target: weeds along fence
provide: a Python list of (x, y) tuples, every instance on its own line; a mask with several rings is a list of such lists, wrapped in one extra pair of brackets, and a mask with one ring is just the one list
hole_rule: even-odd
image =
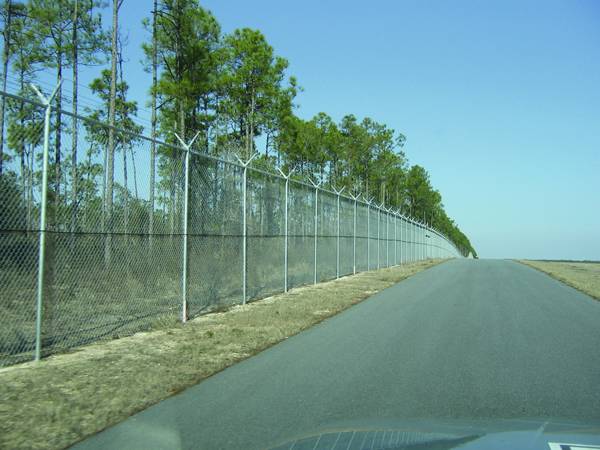
[[(226, 161), (203, 153), (201, 143), (173, 145), (146, 137), (135, 127), (129, 130), (116, 129), (94, 119), (55, 109), (49, 98), (24, 98), (0, 91), (5, 107), (1, 144), (3, 155), (0, 182), (0, 365), (10, 365), (102, 339), (113, 338), (192, 317), (230, 305), (239, 304), (295, 287), (363, 271), (435, 257), (459, 257), (459, 251), (440, 233), (381, 205), (298, 180), (284, 173), (274, 174), (253, 168), (248, 161)], [(157, 156), (152, 171), (152, 154)]]

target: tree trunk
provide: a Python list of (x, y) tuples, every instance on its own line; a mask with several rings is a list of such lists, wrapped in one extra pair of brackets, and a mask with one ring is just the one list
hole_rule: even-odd
[[(91, 145), (87, 153), (86, 183), (86, 186), (90, 186), (90, 180), (92, 164), (92, 158), (93, 148)], [(83, 219), (84, 226), (88, 227), (87, 226), (88, 222), (88, 217), (87, 213), (92, 201), (92, 196), (88, 190), (85, 194), (85, 197)], [(102, 210), (101, 227), (103, 232), (104, 223), (103, 211)], [(102, 194), (102, 198), (104, 198), (105, 193), (104, 191), (105, 187), (103, 181)], [(105, 165), (104, 164), (102, 173), (104, 174)]]
[(75, 0), (73, 12), (72, 47), (72, 74), (73, 78), (72, 83), (73, 96), (72, 101), (72, 111), (74, 115), (72, 117), (72, 138), (71, 161), (71, 232), (74, 233), (77, 227), (77, 218), (78, 174), (77, 159), (78, 133), (78, 122), (77, 118), (78, 108), (78, 22), (78, 6), (79, 0)]
[(132, 147), (131, 150), (132, 166), (133, 172), (134, 192), (135, 199), (137, 200), (139, 199), (138, 194), (137, 176), (136, 161), (135, 153)]
[(33, 193), (34, 171), (34, 156), (35, 146), (31, 145), (29, 154), (28, 169), (28, 179), (29, 177), (28, 186), (27, 213), (28, 220), (27, 221), (27, 230), (34, 229), (32, 216), (33, 206)]
[(126, 146), (123, 146), (122, 150), (123, 160), (123, 167), (124, 201), (123, 207), (124, 219), (124, 231), (126, 235), (129, 231), (128, 227), (129, 217), (129, 205), (128, 178), (126, 150)]
[[(61, 112), (62, 106), (62, 85), (58, 90), (56, 96), (56, 106), (57, 110), (56, 117), (55, 144), (55, 156), (54, 160), (55, 166), (54, 195), (54, 215), (57, 225), (60, 223), (60, 215), (59, 211), (60, 205), (61, 164), (61, 148), (62, 116)], [(59, 50), (57, 56), (57, 83), (60, 83), (62, 76), (62, 61), (63, 57), (62, 50), (62, 40), (60, 37), (58, 46)]]
[[(5, 0), (6, 20), (3, 32), (3, 57), (2, 62), (3, 66), (2, 73), (2, 91), (6, 93), (7, 77), (10, 53), (10, 33), (12, 14), (12, 4), (11, 0)], [(3, 171), (4, 141), (4, 126), (5, 104), (5, 97), (0, 95), (0, 176), (2, 175)]]
[(150, 236), (150, 243), (152, 246), (152, 235), (154, 231), (154, 214), (155, 192), (156, 148), (156, 136), (157, 114), (156, 94), (157, 84), (157, 24), (156, 20), (157, 16), (158, 1), (154, 0), (153, 11), (152, 38), (153, 42), (152, 55), (152, 95), (151, 130), (150, 174), (149, 186), (149, 227), (148, 231)]
[[(124, 230), (125, 234), (129, 233), (129, 201), (128, 178), (127, 155), (127, 149), (129, 146), (123, 140), (128, 138), (122, 137), (121, 140), (121, 149), (123, 157), (123, 177), (124, 199), (123, 212), (124, 210)], [(118, 39), (118, 74), (120, 85), (123, 87), (120, 91), (121, 102), (125, 103), (125, 89), (123, 73), (123, 69), (122, 48), (120, 39)], [(127, 113), (123, 112), (122, 114), (121, 120), (125, 119)], [(126, 239), (127, 245), (130, 241), (126, 235)], [(129, 252), (127, 252), (127, 261), (128, 259)], [(128, 263), (126, 267), (129, 267)]]
[[(20, 172), (23, 191), (23, 199), (26, 199), (25, 193), (26, 189), (25, 172), (24, 174), (25, 166), (25, 140), (21, 138), (19, 144), (20, 162), (21, 166), (20, 167), (21, 172)], [(23, 130), (25, 129), (25, 124), (24, 103), (20, 101), (19, 106), (19, 113), (20, 129)], [(25, 86), (24, 75), (24, 71), (22, 68), (19, 72), (19, 84), (20, 92), (23, 93)]]
[(104, 148), (103, 157), (102, 184), (102, 199), (101, 203), (102, 207), (101, 224), (101, 230), (103, 234), (106, 232), (106, 202), (107, 180), (107, 160), (108, 152), (105, 146)]
[(250, 158), (253, 153), (254, 149), (254, 117), (256, 101), (255, 96), (255, 91), (253, 86), (252, 91), (251, 103), (250, 126), (249, 145), (247, 158)]
[(267, 133), (266, 138), (265, 151), (265, 155), (268, 160), (269, 154), (269, 147), (270, 133)]
[(178, 114), (179, 112), (179, 134), (181, 139), (185, 142), (186, 142), (186, 138), (185, 119), (185, 112), (184, 103), (181, 99), (179, 102)]
[(118, 25), (118, 16), (119, 0), (113, 0), (112, 21), (111, 63), (110, 95), (108, 116), (109, 122), (109, 129), (107, 155), (107, 183), (105, 205), (106, 203), (106, 209), (107, 233), (105, 243), (105, 264), (109, 265), (111, 257), (111, 233), (113, 230), (113, 196), (114, 174), (115, 133), (114, 127), (115, 125), (115, 102), (117, 74), (117, 47)]

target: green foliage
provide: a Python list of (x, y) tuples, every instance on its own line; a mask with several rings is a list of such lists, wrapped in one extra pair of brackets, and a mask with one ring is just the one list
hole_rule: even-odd
[(246, 158), (254, 151), (254, 136), (273, 131), (285, 116), (291, 114), (292, 100), (296, 93), (296, 81), (292, 78), (289, 89), (283, 86), (288, 60), (274, 55), (274, 51), (260, 31), (245, 28), (240, 30), (235, 30), (231, 35), (224, 37), (225, 58), (222, 85), (227, 94), (222, 103), (222, 108), (233, 129), (232, 136)]
[[(404, 151), (406, 136), (369, 117), (360, 119), (349, 113), (337, 121), (323, 111), (307, 121), (294, 114), (296, 96), (301, 90), (296, 79), (288, 73), (289, 62), (278, 54), (259, 30), (241, 28), (224, 35), (216, 18), (196, 0), (159, 0), (151, 20), (143, 19), (143, 25), (149, 32), (149, 41), (143, 45), (147, 70), (157, 69), (157, 82), (150, 93), (156, 97), (159, 136), (168, 144), (178, 144), (174, 132), (187, 141), (199, 131), (194, 150), (215, 155), (234, 152), (244, 159), (258, 151), (261, 155), (252, 163), (266, 171), (295, 170), (297, 176), (319, 181), (326, 186), (341, 188), (394, 208), (432, 225), (445, 234), (465, 253), (476, 254), (468, 239), (445, 212), (441, 194), (431, 184), (427, 170), (419, 165), (410, 166)], [(109, 32), (102, 28), (100, 11), (108, 5), (100, 0), (29, 0), (22, 2), (11, 2), (13, 14), (10, 29), (5, 28), (4, 36), (13, 69), (18, 75), (23, 89), (39, 67), (53, 67), (59, 77), (63, 67), (98, 63), (111, 57), (107, 43)], [(88, 137), (85, 160), (77, 162), (71, 182), (77, 186), (76, 196), (80, 205), (93, 204), (95, 210), (104, 210), (104, 199), (98, 195), (97, 184), (108, 182), (102, 176), (107, 166), (95, 162), (107, 146), (109, 128), (89, 122), (85, 125)], [(156, 201), (165, 210), (160, 227), (174, 231), (181, 215), (181, 173), (183, 154), (169, 145), (156, 147), (158, 179), (155, 183)], [(33, 128), (40, 113), (21, 106), (21, 111), (12, 111), (6, 129), (8, 153), (2, 157), (12, 166), (21, 159), (33, 170), (28, 149), (40, 144)], [(143, 130), (131, 119), (138, 109), (136, 103), (126, 100), (127, 85), (121, 72), (115, 96), (115, 126), (133, 133), (116, 132), (114, 147), (124, 158), (124, 179), (127, 186), (127, 152), (134, 153), (137, 142), (134, 135)], [(90, 87), (102, 101), (102, 107), (89, 112), (94, 119), (105, 123), (109, 118), (111, 72), (105, 69)], [(56, 168), (55, 183), (60, 179), (60, 122), (56, 122), (53, 143), (55, 155), (50, 167)], [(128, 188), (115, 187), (117, 204), (127, 203), (132, 218), (137, 214)], [(20, 189), (29, 192), (35, 177), (29, 176), (29, 184), (21, 182)], [(6, 25), (8, 15), (4, 5), (2, 19)], [(61, 108), (59, 91), (57, 106)]]
[[(218, 45), (220, 34), (220, 27), (213, 15), (199, 6), (197, 0), (163, 0), (157, 12), (157, 51), (162, 71), (157, 88), (158, 99), (161, 104), (161, 127), (168, 140), (172, 139), (168, 132), (177, 131), (183, 140), (190, 139), (186, 130), (201, 131), (205, 138), (200, 142), (207, 142), (206, 137), (213, 122), (217, 91), (216, 68), (219, 60)], [(152, 44), (143, 46), (147, 56), (151, 58)]]

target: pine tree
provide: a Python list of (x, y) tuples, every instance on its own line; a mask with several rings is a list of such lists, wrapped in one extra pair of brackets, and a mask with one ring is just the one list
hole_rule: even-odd
[(72, 16), (72, 24), (70, 50), (70, 63), (72, 70), (72, 123), (71, 156), (71, 230), (75, 232), (77, 227), (78, 187), (78, 131), (78, 97), (79, 65), (94, 65), (100, 62), (100, 53), (106, 49), (107, 36), (102, 29), (101, 22), (101, 16), (95, 11), (103, 5), (97, 0), (71, 0)]
[[(15, 2), (12, 0), (5, 0), (1, 13), (3, 28), (2, 34), (3, 42), (2, 65), (2, 89), (5, 93), (7, 89), (7, 79), (10, 59), (15, 51), (15, 40), (18, 39), (19, 34), (23, 32), (22, 25), (26, 15), (26, 9), (24, 4)], [(4, 96), (0, 96), (0, 177), (3, 173), (4, 153), (4, 126), (5, 118), (6, 100)]]

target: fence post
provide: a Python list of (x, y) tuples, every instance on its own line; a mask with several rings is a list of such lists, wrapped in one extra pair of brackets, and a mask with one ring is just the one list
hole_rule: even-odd
[(421, 261), (425, 259), (425, 233), (422, 231), (424, 230), (423, 226), (423, 222), (419, 221), (419, 248), (420, 246), (419, 258)]
[(400, 222), (400, 265), (402, 265), (403, 261), (403, 245), (404, 247), (403, 238), (403, 216), (400, 209), (398, 211)]
[(398, 212), (394, 210), (394, 265), (398, 265), (398, 261), (397, 248), (398, 244), (397, 237), (397, 221), (398, 215), (397, 217)]
[(400, 231), (400, 263), (401, 265), (406, 262), (406, 251), (407, 247), (405, 242), (406, 238), (406, 223), (405, 218), (403, 214), (400, 214), (400, 220), (401, 224)]
[(426, 259), (426, 227), (425, 222), (421, 222), (421, 255), (422, 255), (421, 259), (424, 260)]
[(47, 217), (48, 171), (49, 159), (49, 143), (51, 112), (51, 104), (62, 83), (61, 79), (49, 97), (45, 97), (34, 84), (29, 84), (45, 107), (44, 126), (43, 155), (42, 180), (42, 188), (39, 239), (38, 246), (38, 263), (37, 286), (36, 311), (36, 321), (35, 352), (34, 357), (35, 361), (39, 361), (41, 357), (41, 340), (44, 288), (45, 259), (46, 241)]
[(353, 194), (349, 194), (351, 198), (352, 198), (354, 202), (353, 221), (353, 274), (356, 274), (356, 245), (357, 211), (357, 200), (358, 196), (354, 196)]
[(188, 316), (187, 293), (188, 257), (188, 233), (189, 211), (189, 184), (190, 148), (201, 132), (197, 132), (190, 142), (186, 144), (183, 140), (177, 133), (173, 133), (185, 151), (184, 185), (184, 200), (183, 223), (183, 236), (182, 269), (182, 323), (186, 323)]
[(378, 206), (377, 205), (378, 211), (377, 232), (377, 268), (379, 271), (380, 267), (380, 232), (381, 212), (381, 208), (383, 207), (383, 203)]
[(413, 222), (411, 217), (409, 215), (408, 220), (408, 262), (412, 263), (413, 262), (415, 261), (415, 245), (414, 243), (415, 225)]
[(405, 261), (406, 263), (410, 263), (411, 258), (411, 254), (410, 237), (411, 233), (410, 220), (408, 215), (406, 216), (405, 217), (406, 224), (405, 235), (405, 244), (406, 248)]
[(420, 261), (421, 259), (421, 229), (420, 222), (421, 221), (417, 220), (417, 232), (416, 236), (418, 245), (417, 248), (417, 260)]
[(318, 233), (317, 235), (318, 227), (318, 189), (321, 183), (315, 183), (312, 179), (308, 179), (315, 188), (315, 198), (314, 221), (314, 280), (314, 284), (317, 284), (317, 247)]
[(367, 271), (371, 270), (370, 269), (370, 242), (371, 238), (370, 233), (370, 207), (373, 199), (369, 200), (368, 201), (365, 197), (365, 201), (367, 204), (367, 256)]
[(428, 259), (429, 257), (429, 226), (425, 221), (424, 226), (424, 259)]
[(390, 209), (386, 209), (386, 214), (385, 212), (386, 220), (386, 266), (390, 268), (389, 259), (389, 242), (390, 238), (389, 233), (389, 223), (391, 207)]
[(420, 249), (420, 260), (424, 260), (425, 258), (425, 247), (424, 242), (425, 236), (423, 224), (421, 221), (419, 224), (419, 229)]
[(243, 168), (242, 187), (242, 264), (242, 273), (243, 295), (242, 304), (245, 304), (247, 299), (247, 169), (252, 160), (259, 154), (255, 152), (248, 160), (244, 162), (236, 154), (235, 156)]
[(288, 216), (289, 182), (289, 178), (293, 173), (295, 169), (292, 169), (286, 176), (280, 168), (277, 168), (285, 180), (285, 196), (284, 219), (284, 260), (284, 292), (288, 292), (288, 238), (289, 234), (288, 227)]

